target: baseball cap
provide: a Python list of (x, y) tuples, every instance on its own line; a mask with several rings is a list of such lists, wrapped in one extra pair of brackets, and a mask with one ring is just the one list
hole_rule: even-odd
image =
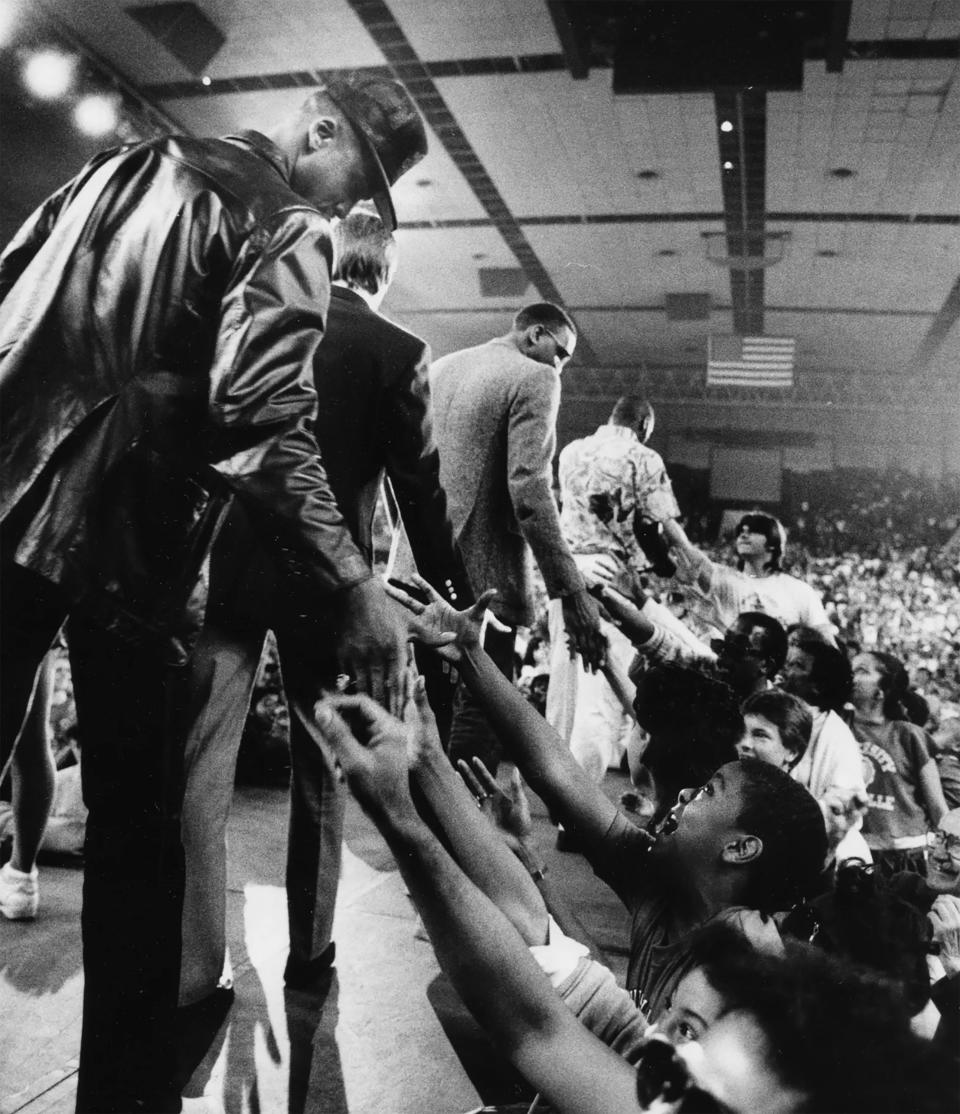
[(365, 149), (372, 190), (372, 199), (386, 228), (391, 232), (397, 228), (397, 218), (389, 188), (408, 170), (423, 158), (427, 151), (427, 138), (422, 118), (408, 92), (400, 83), (388, 78), (353, 74), (328, 80), (324, 83), (326, 91), (353, 127)]

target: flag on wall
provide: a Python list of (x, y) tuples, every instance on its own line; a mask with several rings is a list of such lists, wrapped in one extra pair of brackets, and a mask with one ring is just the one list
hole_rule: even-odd
[(796, 343), (795, 338), (771, 337), (742, 337), (730, 335), (711, 335), (708, 341), (707, 386), (737, 386), (769, 388), (788, 388), (792, 386)]

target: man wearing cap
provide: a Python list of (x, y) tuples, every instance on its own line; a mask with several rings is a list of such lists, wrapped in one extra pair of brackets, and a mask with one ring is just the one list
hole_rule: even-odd
[(46, 201), (24, 224), (0, 258), (0, 527), (3, 702), (0, 735), (4, 758), (14, 743), (41, 658), (67, 614), (88, 817), (83, 918), (85, 993), (77, 1104), (83, 1111), (178, 1110), (174, 1044), (183, 877), (179, 830), (179, 784), (184, 665), (202, 620), (200, 584), (207, 554), (231, 499), (241, 501), (264, 542), (319, 592), (339, 597), (336, 636), (341, 666), (380, 699), (395, 697), (406, 635), (336, 507), (310, 425), (317, 408), (311, 361), (324, 329), (330, 282), (328, 217), (344, 215), (359, 199), (373, 196), (390, 228), (395, 222), (388, 186), (426, 152), (424, 126), (403, 87), (381, 78), (349, 78), (322, 87), (268, 135), (250, 131), (218, 140), (166, 137), (103, 152)]

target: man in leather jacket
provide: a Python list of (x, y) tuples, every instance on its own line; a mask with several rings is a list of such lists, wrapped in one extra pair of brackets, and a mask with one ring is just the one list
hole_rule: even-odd
[(38, 663), (67, 614), (83, 757), (84, 796), (89, 809), (83, 912), (85, 996), (77, 1101), (81, 1111), (178, 1110), (174, 1041), (183, 885), (179, 816), (184, 664), (202, 620), (200, 582), (207, 554), (231, 499), (242, 501), (261, 539), (325, 596), (337, 596), (336, 639), (341, 667), (378, 698), (395, 704), (406, 633), (337, 509), (310, 426), (318, 405), (311, 360), (324, 331), (329, 295), (329, 217), (343, 215), (360, 199), (372, 196), (390, 228), (396, 223), (388, 187), (426, 152), (425, 129), (405, 89), (380, 77), (331, 80), (268, 135), (250, 131), (215, 141), (168, 136), (100, 154), (28, 218), (0, 259), (0, 605), (4, 691), (0, 737), (7, 753), (20, 727)]

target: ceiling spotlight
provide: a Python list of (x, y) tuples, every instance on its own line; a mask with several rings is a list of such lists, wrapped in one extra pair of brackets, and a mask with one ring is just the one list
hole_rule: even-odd
[(846, 167), (836, 167), (828, 171), (828, 175), (837, 179), (844, 180), (851, 178), (856, 175), (856, 171)]
[(203, 75), (201, 79), (201, 84), (206, 87), (209, 87), (212, 83), (212, 78), (208, 75)]
[(725, 133), (733, 132), (734, 126), (732, 122), (728, 120), (723, 120), (720, 125), (720, 130)]
[(82, 98), (74, 108), (73, 117), (77, 128), (86, 135), (97, 138), (105, 136), (116, 130), (119, 123), (119, 114), (116, 98), (103, 94), (92, 94)]
[(676, 250), (667, 248), (662, 249), (658, 250), (656, 254), (660, 257), (673, 257), (678, 254)]
[(473, 260), (479, 261), (483, 260), (487, 258), (487, 253), (483, 252), (475, 252), (472, 256)]
[(73, 83), (77, 64), (76, 57), (56, 50), (46, 49), (31, 54), (23, 67), (23, 77), (28, 90), (37, 97), (49, 100), (61, 97), (67, 92)]
[(835, 258), (839, 256), (839, 251), (832, 249), (821, 249), (816, 252), (816, 256), (823, 258)]
[(723, 169), (726, 171), (730, 171), (734, 169), (734, 164), (731, 160), (727, 160), (723, 162)]
[(416, 180), (416, 185), (421, 188), (426, 188), (432, 186), (434, 183), (432, 179), (426, 178), (421, 178)]
[(660, 175), (658, 171), (650, 169), (638, 171), (636, 177), (641, 180), (648, 181), (659, 179)]

